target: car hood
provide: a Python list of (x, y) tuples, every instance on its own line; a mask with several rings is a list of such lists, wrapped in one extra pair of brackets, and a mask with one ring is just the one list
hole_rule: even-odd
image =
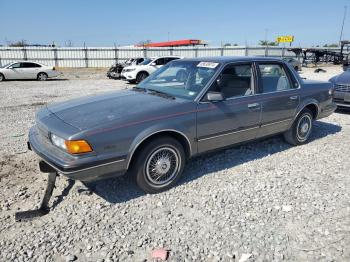
[(350, 83), (350, 72), (349, 70), (344, 72), (343, 73), (331, 78), (330, 81), (335, 84), (345, 85), (349, 85)]
[(48, 105), (47, 109), (67, 124), (72, 126), (81, 130), (87, 130), (106, 125), (110, 123), (124, 124), (133, 121), (138, 121), (148, 117), (153, 117), (165, 112), (172, 112), (177, 109), (182, 107), (182, 104), (194, 104), (187, 100), (177, 98), (173, 100), (155, 95), (131, 90), (125, 90), (123, 91), (108, 92), (101, 95), (92, 96), (71, 100), (66, 102)]

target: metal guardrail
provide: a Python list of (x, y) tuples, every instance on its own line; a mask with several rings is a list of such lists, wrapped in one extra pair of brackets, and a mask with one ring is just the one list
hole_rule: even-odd
[[(59, 67), (108, 67), (115, 62), (120, 62), (132, 57), (149, 57), (169, 55), (176, 55), (186, 57), (221, 56), (261, 56), (284, 57), (290, 57), (295, 56), (294, 53), (288, 51), (288, 47), (238, 46), (231, 46), (227, 47), (190, 47), (168, 48), (116, 47), (61, 47), (0, 47), (0, 66), (12, 62), (20, 60), (29, 60), (43, 63), (44, 64)], [(330, 49), (335, 51), (339, 49)]]

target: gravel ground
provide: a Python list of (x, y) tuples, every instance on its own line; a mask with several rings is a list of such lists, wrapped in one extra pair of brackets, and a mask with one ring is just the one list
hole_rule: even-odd
[[(31, 209), (39, 205), (46, 183), (46, 177), (38, 172), (36, 155), (26, 149), (27, 130), (33, 123), (35, 112), (44, 104), (68, 99), (74, 97), (125, 88), (125, 82), (105, 79), (102, 71), (75, 70), (67, 71), (58, 79), (45, 82), (27, 81), (12, 81), (0, 83), (0, 228), (0, 261), (151, 261), (150, 254), (155, 247), (169, 249), (169, 261), (176, 261), (350, 261), (350, 182), (349, 169), (350, 114), (342, 110), (325, 119), (316, 122), (310, 143), (297, 147), (288, 146), (280, 137), (276, 137), (248, 144), (194, 159), (188, 163), (184, 176), (177, 187), (158, 195), (145, 195), (126, 177), (102, 181), (87, 186), (59, 176), (51, 203), (52, 209), (48, 215), (29, 222), (15, 223), (14, 211)], [(312, 69), (305, 69), (301, 76), (314, 79), (327, 79), (341, 70), (331, 66), (326, 73), (314, 74)]]

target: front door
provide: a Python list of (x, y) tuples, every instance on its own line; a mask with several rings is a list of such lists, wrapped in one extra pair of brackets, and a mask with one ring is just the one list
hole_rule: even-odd
[(290, 72), (283, 64), (274, 62), (268, 63), (264, 62), (258, 64), (259, 78), (259, 97), (261, 98), (262, 112), (261, 127), (259, 131), (258, 137), (261, 137), (285, 131), (289, 128), (293, 121), (300, 101), (300, 91), (298, 82)]
[(197, 129), (198, 151), (199, 153), (231, 145), (237, 143), (253, 139), (256, 137), (259, 127), (261, 111), (260, 103), (256, 100), (255, 91), (256, 84), (255, 71), (252, 63), (234, 63), (226, 66), (222, 71), (219, 77), (210, 88), (209, 91), (221, 92), (225, 98), (224, 101), (214, 102), (209, 102), (204, 100), (198, 104), (197, 121)]

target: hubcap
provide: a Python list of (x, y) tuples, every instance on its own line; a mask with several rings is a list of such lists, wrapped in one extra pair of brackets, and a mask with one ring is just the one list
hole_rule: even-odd
[(178, 172), (180, 164), (179, 157), (176, 151), (169, 147), (164, 147), (154, 151), (148, 159), (146, 163), (146, 175), (148, 180), (153, 184), (157, 186), (163, 186), (171, 182), (176, 176)]
[(307, 140), (308, 137), (310, 133), (312, 124), (312, 120), (311, 116), (307, 114), (301, 117), (298, 122), (297, 133), (298, 140), (302, 142), (306, 140)]
[(46, 75), (42, 74), (39, 74), (39, 79), (41, 80), (45, 80), (46, 79)]

